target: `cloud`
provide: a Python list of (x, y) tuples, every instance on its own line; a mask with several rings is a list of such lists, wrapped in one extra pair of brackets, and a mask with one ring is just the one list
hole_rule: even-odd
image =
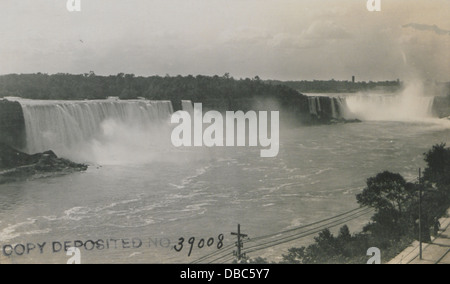
[(313, 48), (328, 44), (331, 41), (351, 39), (351, 34), (344, 28), (331, 21), (316, 21), (297, 33), (293, 32), (289, 32), (277, 33), (257, 28), (242, 27), (234, 30), (230, 30), (223, 32), (220, 38), (221, 43), (237, 45), (253, 46), (257, 45), (262, 46), (267, 46), (272, 48), (295, 49)]
[(219, 39), (221, 43), (234, 44), (255, 45), (253, 44), (264, 44), (273, 37), (268, 31), (261, 29), (257, 28), (245, 27), (236, 28), (238, 29), (225, 31), (220, 35)]
[(343, 28), (344, 27), (338, 26), (335, 22), (329, 21), (317, 21), (312, 23), (306, 31), (304, 31), (304, 36), (309, 39), (324, 39), (328, 40), (333, 39), (347, 39), (351, 37), (350, 33)]
[[(151, 0), (133, 0), (129, 1), (113, 0), (83, 1), (81, 13), (70, 13), (65, 9), (65, 0), (0, 0), (0, 73), (58, 72), (81, 73), (93, 70), (98, 74), (116, 74), (120, 72), (129, 72), (141, 75), (166, 74), (222, 74), (229, 71), (233, 76), (250, 77), (258, 75), (268, 78), (293, 79), (347, 78), (355, 75), (362, 80), (404, 78), (405, 70), (418, 69), (428, 77), (449, 81), (450, 67), (447, 60), (450, 48), (449, 26), (450, 0), (407, 0), (387, 1), (383, 5), (384, 12), (374, 14), (367, 11), (365, 1), (346, 0), (332, 1), (302, 0)], [(416, 23), (433, 23), (428, 25)]]
[(450, 35), (450, 30), (445, 30), (440, 28), (436, 25), (430, 25), (414, 23), (410, 23), (402, 26), (404, 28), (412, 28), (416, 30), (425, 31), (432, 31), (437, 34), (440, 35)]
[(271, 41), (269, 43), (270, 46), (274, 48), (291, 49), (303, 49), (317, 47), (317, 41), (310, 38), (305, 38), (302, 34), (298, 35), (286, 33), (279, 33), (272, 37)]

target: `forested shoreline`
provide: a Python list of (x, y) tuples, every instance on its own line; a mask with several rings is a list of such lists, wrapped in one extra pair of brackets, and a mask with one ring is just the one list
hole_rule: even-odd
[(403, 83), (399, 80), (389, 81), (382, 81), (378, 82), (368, 81), (370, 82), (362, 81), (357, 82), (351, 81), (342, 81), (331, 79), (332, 80), (294, 81), (288, 81), (268, 80), (267, 82), (271, 84), (278, 85), (285, 85), (293, 89), (298, 90), (305, 93), (348, 93), (363, 92), (373, 90), (377, 90), (385, 92), (395, 92), (399, 90), (403, 87)]
[(234, 79), (228, 74), (221, 76), (164, 76), (138, 77), (132, 74), (120, 74), (108, 76), (98, 76), (93, 72), (78, 75), (66, 74), (57, 74), (51, 75), (39, 73), (35, 74), (13, 74), (0, 76), (0, 98), (9, 96), (45, 100), (82, 100), (105, 99), (109, 97), (117, 97), (124, 100), (143, 98), (151, 100), (171, 100), (175, 111), (181, 109), (181, 100), (189, 100), (202, 103), (204, 109), (212, 109), (220, 111), (230, 110), (234, 111), (241, 110), (245, 111), (252, 110), (278, 110), (283, 109), (282, 118), (301, 124), (310, 124), (315, 122), (309, 113), (308, 100), (306, 96), (284, 85), (274, 85), (265, 83), (257, 77), (250, 79)]
[(354, 83), (346, 81), (306, 81), (286, 82), (270, 80), (261, 80), (257, 75), (253, 78), (235, 79), (227, 73), (222, 76), (205, 76), (201, 75), (193, 76), (153, 76), (145, 77), (122, 73), (108, 76), (100, 76), (92, 72), (77, 75), (61, 73), (51, 75), (42, 73), (30, 74), (12, 74), (0, 76), (0, 97), (18, 97), (30, 99), (49, 100), (84, 100), (105, 99), (109, 97), (117, 97), (124, 100), (142, 98), (152, 100), (170, 100), (175, 111), (181, 109), (181, 100), (189, 100), (202, 103), (205, 109), (212, 109), (220, 111), (255, 110), (284, 110), (281, 114), (284, 121), (289, 121), (295, 124), (305, 124), (328, 123), (311, 116), (309, 111), (308, 98), (298, 90), (303, 85), (305, 92), (314, 90), (326, 92), (351, 91), (366, 90), (372, 88), (387, 88), (391, 90), (401, 88), (401, 83), (397, 81), (375, 82), (362, 82)]

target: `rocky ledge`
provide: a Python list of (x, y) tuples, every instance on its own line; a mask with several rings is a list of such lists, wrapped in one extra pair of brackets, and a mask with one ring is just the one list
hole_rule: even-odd
[(31, 155), (24, 153), (4, 144), (0, 144), (0, 184), (15, 181), (36, 177), (40, 177), (51, 176), (57, 174), (63, 174), (86, 170), (88, 165), (78, 164), (62, 158), (58, 158), (56, 154), (52, 151), (48, 151), (41, 153)]

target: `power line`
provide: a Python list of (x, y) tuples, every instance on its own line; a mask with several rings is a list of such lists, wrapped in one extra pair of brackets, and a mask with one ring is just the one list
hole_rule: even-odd
[(276, 233), (258, 237), (254, 238), (252, 238), (248, 241), (257, 241), (263, 239), (273, 237), (282, 234), (288, 233), (302, 229), (304, 229), (318, 224), (332, 220), (349, 214), (358, 211), (362, 211), (368, 208), (366, 207), (359, 207), (338, 215), (329, 218), (323, 219), (319, 221), (305, 225), (286, 230)]
[[(373, 209), (369, 208), (363, 212), (362, 211), (347, 217), (340, 219), (338, 222), (334, 221), (307, 231), (299, 235), (288, 236), (281, 239), (270, 241), (262, 244), (258, 244), (252, 247), (245, 249), (245, 253), (249, 253), (261, 250), (280, 245), (286, 243), (318, 233), (327, 228), (331, 228), (342, 224), (351, 220), (356, 219), (371, 212), (375, 210)], [(231, 260), (235, 257), (229, 257), (229, 255), (224, 255), (213, 260), (208, 263), (212, 263), (218, 261), (226, 262)]]
[(191, 264), (199, 263), (209, 258), (225, 253), (232, 253), (232, 249), (234, 248), (234, 244), (231, 244), (224, 247), (220, 250), (218, 250), (210, 254), (204, 256), (190, 263), (193, 263)]
[(237, 236), (237, 241), (236, 245), (237, 247), (237, 251), (235, 252), (239, 262), (243, 257), (245, 257), (245, 252), (243, 255), (241, 251), (243, 248), (243, 239), (248, 237), (248, 235), (247, 234), (243, 234), (241, 233), (240, 224), (238, 224), (238, 228), (237, 233), (233, 232), (230, 234)]
[(369, 211), (357, 213), (355, 217), (349, 218), (350, 217), (345, 218), (340, 221), (336, 222), (332, 222), (307, 231), (302, 233), (302, 234), (290, 236), (275, 240), (249, 247), (245, 251), (245, 253), (249, 253), (265, 249), (271, 247), (280, 245), (286, 243), (315, 234), (322, 231), (327, 228), (337, 227), (335, 226), (341, 225), (347, 222), (365, 215), (372, 212), (374, 209), (370, 209)]
[[(330, 228), (340, 225), (344, 223), (360, 217), (369, 213), (374, 210), (370, 208), (366, 209), (337, 220), (329, 222), (300, 233), (288, 236), (274, 240), (266, 242), (267, 243), (258, 244), (251, 247), (248, 247), (247, 250), (260, 246), (272, 243), (275, 243), (288, 239), (289, 242), (292, 237), (292, 240), (299, 238), (305, 237), (316, 233), (322, 231), (323, 229)], [(352, 217), (355, 216), (357, 217)]]
[[(240, 241), (238, 236), (238, 255), (254, 252), (276, 246), (315, 234), (326, 229), (332, 228), (368, 214), (374, 211), (374, 209), (366, 207), (360, 207), (332, 217), (325, 219), (306, 225), (282, 231), (275, 233), (254, 238), (244, 241)], [(194, 262), (199, 262), (217, 256), (219, 256), (209, 262), (210, 263), (221, 260), (225, 262), (233, 259), (235, 255), (230, 256), (230, 251), (220, 251), (205, 256)], [(251, 242), (263, 241), (267, 239), (268, 241), (257, 244), (243, 249), (243, 244)], [(228, 245), (225, 250), (230, 250), (233, 245)], [(302, 232), (297, 231), (312, 227), (312, 228)], [(280, 237), (274, 240), (268, 240), (275, 237)], [(415, 178), (411, 183), (418, 182)], [(290, 233), (294, 233), (287, 236), (282, 236)], [(237, 235), (240, 234), (239, 229)], [(420, 182), (420, 175), (419, 177), (419, 184)]]
[[(207, 263), (210, 264), (217, 261), (225, 258), (229, 258), (230, 256), (230, 255), (227, 254), (227, 255), (222, 256), (212, 260), (209, 262)], [(236, 256), (232, 253), (231, 252), (231, 259), (234, 259), (235, 257)]]
[[(245, 243), (259, 241), (271, 238), (276, 236), (283, 235), (311, 227), (317, 226), (313, 228), (303, 232), (297, 232), (296, 234), (269, 241), (261, 244), (256, 244), (245, 249), (245, 253), (257, 251), (273, 246), (275, 246), (311, 235), (321, 231), (326, 228), (331, 228), (370, 213), (373, 209), (365, 207), (357, 208), (335, 216), (328, 218), (306, 225), (282, 231), (275, 233), (246, 240)], [(230, 250), (233, 248), (233, 244), (232, 244), (225, 247), (221, 250), (204, 256), (192, 262), (193, 263), (199, 263), (215, 257), (217, 257), (208, 262), (211, 263), (221, 260), (230, 260), (235, 258)], [(327, 221), (328, 223), (322, 224)], [(319, 224), (323, 225), (318, 226)]]
[[(295, 231), (299, 230), (319, 224), (333, 219), (338, 218), (357, 211), (361, 211), (365, 209), (367, 207), (359, 207), (361, 208), (356, 208), (351, 210), (332, 217), (328, 218), (309, 224), (282, 231), (276, 233), (258, 237), (247, 240), (244, 242), (246, 243), (250, 241), (256, 241), (268, 238)], [(193, 263), (199, 263), (207, 259), (221, 254), (225, 252), (229, 249), (233, 247), (233, 243), (220, 250), (204, 256), (192, 262)]]

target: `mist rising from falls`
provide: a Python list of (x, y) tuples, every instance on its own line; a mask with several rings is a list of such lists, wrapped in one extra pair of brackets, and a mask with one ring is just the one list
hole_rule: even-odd
[(351, 95), (346, 97), (346, 103), (349, 111), (348, 115), (352, 116), (359, 119), (367, 121), (420, 121), (425, 119), (429, 119), (433, 117), (433, 105), (434, 97), (426, 95), (422, 84), (418, 83), (411, 83), (405, 87), (402, 91), (393, 94), (377, 93), (367, 93)]
[(172, 103), (167, 101), (127, 100), (110, 99), (108, 100), (78, 101), (49, 101), (19, 100), (24, 111), (27, 145), (26, 152), (31, 153), (53, 150), (57, 155), (81, 162), (107, 163), (108, 164), (128, 162), (145, 162), (150, 159), (150, 155), (155, 152), (156, 145), (168, 145), (163, 137), (171, 137), (165, 133), (169, 131), (170, 116), (173, 112)]

